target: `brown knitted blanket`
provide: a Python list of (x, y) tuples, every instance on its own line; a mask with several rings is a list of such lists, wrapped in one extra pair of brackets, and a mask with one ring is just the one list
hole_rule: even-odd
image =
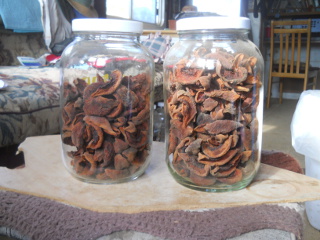
[(296, 210), (276, 205), (264, 205), (224, 208), (199, 212), (195, 211), (167, 211), (145, 212), (135, 214), (113, 213), (100, 213), (74, 207), (53, 201), (45, 198), (41, 198), (12, 192), (0, 191), (0, 226), (4, 226), (17, 231), (21, 234), (29, 239), (41, 239), (60, 240), (64, 239), (73, 240), (81, 240), (96, 239), (99, 237), (107, 235), (113, 232), (131, 230), (150, 234), (157, 237), (161, 237), (166, 239), (187, 240), (199, 239), (206, 240), (220, 240), (233, 237), (238, 236), (244, 233), (261, 229), (277, 229), (291, 232), (301, 239), (303, 226), (301, 216)]

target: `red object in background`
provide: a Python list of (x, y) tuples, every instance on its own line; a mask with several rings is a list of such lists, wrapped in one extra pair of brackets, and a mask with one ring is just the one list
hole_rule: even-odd
[(146, 61), (145, 59), (139, 59), (132, 57), (125, 57), (109, 58), (101, 58), (91, 57), (90, 59), (89, 57), (87, 64), (96, 68), (101, 68), (107, 66), (105, 65), (113, 61), (117, 62), (126, 61), (147, 62)]
[(169, 29), (172, 30), (176, 30), (176, 20), (168, 20)]
[(267, 38), (270, 38), (271, 36), (271, 27), (270, 26), (266, 26), (265, 30), (265, 34)]
[(61, 56), (53, 55), (55, 54), (51, 54), (47, 56), (46, 57), (46, 61), (50, 63), (50, 62), (55, 61), (61, 58), (59, 57)]

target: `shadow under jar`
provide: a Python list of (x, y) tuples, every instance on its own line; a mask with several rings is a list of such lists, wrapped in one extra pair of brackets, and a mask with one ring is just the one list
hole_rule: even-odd
[(198, 17), (181, 19), (177, 21), (177, 30), (179, 39), (167, 54), (164, 64), (164, 87), (166, 131), (166, 161), (169, 169), (176, 181), (185, 186), (193, 189), (212, 192), (230, 191), (244, 188), (250, 183), (257, 173), (260, 164), (263, 112), (263, 76), (264, 64), (262, 56), (259, 50), (248, 38), (250, 22), (247, 18), (233, 18), (218, 16), (212, 17)]
[(150, 151), (152, 142), (153, 88), (154, 64), (151, 54), (144, 49), (139, 42), (139, 37), (142, 32), (142, 23), (133, 21), (104, 19), (77, 19), (72, 21), (72, 28), (76, 35), (75, 40), (64, 50), (61, 60), (62, 81), (61, 86), (61, 132), (63, 156), (63, 161), (66, 168), (73, 176), (85, 182), (106, 184), (124, 182), (132, 180), (143, 174), (150, 162)]

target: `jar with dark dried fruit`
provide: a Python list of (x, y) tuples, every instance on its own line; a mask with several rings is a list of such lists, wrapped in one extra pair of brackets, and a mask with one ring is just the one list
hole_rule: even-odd
[(263, 100), (263, 79), (264, 64), (262, 56), (259, 50), (248, 38), (250, 23), (249, 19), (240, 17), (236, 18), (217, 16), (186, 18), (177, 21), (177, 28), (179, 39), (167, 54), (164, 64), (164, 89), (166, 121), (166, 159), (169, 170), (177, 182), (189, 188), (211, 192), (230, 191), (244, 188), (250, 183), (258, 171), (260, 159), (262, 132)]
[(61, 58), (61, 134), (64, 165), (71, 174), (80, 180), (93, 183), (102, 183), (106, 184), (124, 182), (132, 180), (144, 173), (150, 161), (149, 157), (152, 141), (152, 133), (153, 99), (152, 95), (154, 70), (154, 64), (151, 54), (144, 49), (139, 42), (139, 38), (142, 32), (142, 23), (133, 21), (104, 19), (77, 19), (72, 21), (72, 28), (75, 34), (75, 39), (64, 51)]

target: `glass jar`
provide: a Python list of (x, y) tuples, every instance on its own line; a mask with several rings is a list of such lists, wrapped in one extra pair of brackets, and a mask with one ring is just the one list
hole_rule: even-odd
[(151, 55), (139, 42), (139, 38), (142, 32), (142, 23), (133, 21), (104, 19), (77, 19), (72, 21), (72, 28), (76, 38), (64, 51), (61, 57), (61, 134), (64, 165), (71, 174), (80, 180), (93, 183), (116, 183), (130, 181), (140, 176), (145, 170), (150, 162), (149, 158), (153, 135), (152, 123), (153, 119), (153, 91), (154, 63)]
[(212, 17), (198, 17), (181, 19), (177, 21), (177, 31), (180, 38), (168, 52), (164, 64), (164, 87), (166, 130), (166, 161), (169, 169), (176, 181), (185, 186), (193, 189), (212, 192), (230, 191), (244, 188), (249, 184), (256, 174), (260, 164), (263, 112), (263, 76), (264, 64), (262, 56), (259, 50), (248, 38), (250, 20), (246, 18), (233, 18), (218, 16)]

